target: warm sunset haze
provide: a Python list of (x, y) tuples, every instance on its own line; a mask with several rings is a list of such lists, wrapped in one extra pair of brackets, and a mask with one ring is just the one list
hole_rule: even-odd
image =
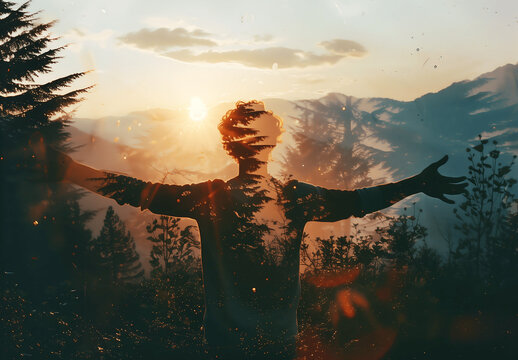
[(192, 360), (413, 359), (515, 359), (518, 352), (518, 163), (518, 1), (496, 0), (370, 0), (158, 1), (0, 0), (0, 359), (188, 359)]
[(276, 97), (287, 99), (318, 98), (332, 91), (359, 97), (388, 97), (400, 100), (411, 100), (426, 93), (440, 90), (453, 82), (472, 78), (507, 63), (517, 63), (518, 53), (515, 41), (518, 36), (518, 4), (513, 1), (419, 1), (351, 1), (327, 0), (303, 4), (294, 0), (264, 1), (259, 5), (246, 2), (222, 1), (201, 1), (187, 4), (154, 0), (143, 2), (33, 0), (32, 7), (43, 9), (41, 15), (44, 20), (59, 19), (53, 31), (68, 48), (63, 54), (66, 60), (57, 64), (57, 72), (93, 70), (82, 82), (96, 86), (75, 113), (80, 117), (96, 117), (125, 114), (133, 111), (155, 108), (184, 109), (201, 114), (200, 103), (210, 107), (222, 102), (234, 102), (240, 99), (262, 99)]

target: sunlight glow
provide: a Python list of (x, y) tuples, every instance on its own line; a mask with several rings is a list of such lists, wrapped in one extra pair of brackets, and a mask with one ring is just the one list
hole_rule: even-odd
[(204, 102), (198, 97), (194, 97), (190, 99), (189, 115), (192, 120), (197, 122), (203, 120), (207, 115), (207, 108)]

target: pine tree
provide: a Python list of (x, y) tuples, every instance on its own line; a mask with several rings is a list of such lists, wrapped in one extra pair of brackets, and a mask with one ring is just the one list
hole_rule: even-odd
[(376, 232), (383, 242), (388, 243), (388, 255), (392, 260), (393, 266), (397, 269), (405, 268), (412, 265), (415, 259), (416, 253), (421, 249), (422, 245), (418, 247), (418, 243), (425, 240), (427, 235), (427, 230), (424, 226), (420, 225), (418, 215), (416, 217), (415, 206), (414, 204), (414, 214), (409, 216), (402, 215), (392, 218), (387, 226), (383, 228), (378, 228)]
[[(294, 145), (288, 147), (282, 162), (284, 176), (292, 176), (298, 180), (327, 188), (335, 188), (347, 190), (355, 189), (373, 185), (370, 171), (375, 164), (375, 150), (361, 143), (367, 136), (369, 132), (366, 126), (365, 114), (355, 108), (354, 101), (349, 97), (344, 99), (334, 95), (321, 100), (307, 100), (300, 103), (297, 107), (301, 114), (296, 120), (296, 125), (293, 135)], [(347, 236), (352, 234), (351, 219), (347, 219), (341, 222), (341, 232)]]
[(354, 109), (349, 98), (344, 101), (335, 96), (325, 102), (318, 100), (307, 100), (297, 107), (301, 112), (301, 116), (296, 119), (297, 126), (294, 133), (295, 145), (287, 150), (283, 163), (286, 174), (292, 175), (299, 180), (309, 182), (329, 188), (354, 189), (372, 185), (372, 180), (369, 175), (369, 171), (374, 164), (373, 151), (360, 143), (367, 133), (363, 122), (362, 114)]
[[(9, 274), (9, 283), (2, 279), (2, 326), (0, 358), (17, 358), (27, 356), (47, 358), (63, 351), (69, 338), (70, 324), (62, 320), (59, 330), (51, 326), (56, 321), (48, 316), (59, 307), (63, 312), (74, 311), (81, 305), (79, 289), (85, 284), (88, 271), (88, 249), (90, 245), (91, 235), (85, 224), (93, 213), (81, 211), (78, 201), (82, 194), (64, 185), (35, 182), (34, 177), (42, 178), (42, 169), (37, 169), (42, 160), (36, 155), (35, 147), (44, 149), (47, 144), (63, 151), (71, 150), (66, 141), (70, 138), (67, 130), (69, 115), (66, 111), (81, 100), (80, 96), (89, 89), (85, 88), (66, 90), (70, 85), (84, 74), (80, 72), (48, 81), (50, 75), (63, 47), (52, 46), (56, 39), (49, 33), (54, 22), (41, 23), (36, 14), (29, 12), (29, 2), (18, 5), (12, 2), (0, 0), (0, 224), (0, 274)], [(74, 318), (79, 318), (76, 311)]]
[[(39, 286), (48, 270), (43, 268), (48, 264), (57, 264), (53, 259), (61, 260), (71, 233), (60, 233), (61, 241), (56, 241), (57, 223), (74, 222), (76, 230), (85, 231), (84, 222), (88, 219), (79, 214), (74, 218), (68, 213), (55, 213), (52, 206), (54, 195), (58, 192), (73, 208), (79, 193), (64, 189), (63, 185), (35, 183), (33, 179), (41, 159), (36, 156), (35, 147), (44, 149), (47, 144), (64, 151), (71, 150), (65, 143), (69, 136), (66, 130), (69, 120), (66, 108), (81, 101), (80, 95), (86, 92), (88, 87), (67, 91), (68, 85), (85, 74), (81, 72), (44, 82), (41, 76), (50, 73), (64, 47), (51, 47), (56, 39), (48, 33), (54, 22), (40, 23), (36, 13), (28, 12), (29, 2), (19, 5), (1, 0), (0, 5), (0, 161), (1, 220), (0, 269), (6, 271), (12, 271), (28, 280), (27, 286)], [(67, 273), (62, 269), (55, 269), (62, 274)], [(45, 221), (48, 226), (41, 226)], [(53, 277), (48, 275), (47, 280)]]
[[(258, 144), (266, 137), (257, 135), (260, 131), (255, 128), (252, 122), (267, 112), (263, 110), (256, 110), (255, 106), (260, 105), (259, 101), (254, 100), (249, 102), (238, 102), (235, 109), (227, 111), (218, 127), (222, 136), (223, 146), (227, 153), (239, 163), (239, 181), (231, 182), (230, 189), (232, 198), (244, 198), (241, 202), (234, 204), (235, 208), (234, 216), (228, 216), (217, 220), (226, 229), (233, 229), (233, 231), (224, 236), (223, 242), (232, 250), (237, 250), (242, 254), (235, 261), (263, 261), (257, 259), (264, 258), (265, 252), (264, 235), (271, 231), (266, 224), (259, 224), (252, 220), (261, 207), (270, 199), (266, 194), (266, 190), (260, 188), (258, 182), (261, 176), (252, 173), (265, 162), (256, 157), (262, 150), (274, 147), (274, 145), (262, 145)], [(245, 256), (241, 257), (245, 252), (251, 257), (247, 260)]]
[(35, 159), (28, 146), (36, 141), (41, 142), (63, 149), (68, 148), (64, 143), (70, 135), (65, 131), (69, 120), (66, 108), (82, 100), (79, 95), (89, 90), (84, 88), (63, 92), (73, 81), (83, 76), (83, 72), (73, 74), (43, 83), (38, 82), (39, 77), (50, 72), (64, 47), (48, 48), (54, 39), (48, 32), (54, 22), (38, 24), (35, 15), (27, 12), (28, 1), (16, 9), (14, 3), (0, 1), (0, 74), (0, 108), (2, 141), (0, 150), (2, 155), (2, 170), (9, 170), (8, 174), (15, 174), (31, 165), (29, 159)]
[(147, 239), (153, 243), (150, 263), (153, 267), (152, 276), (162, 275), (169, 276), (178, 269), (187, 270), (196, 264), (193, 254), (193, 249), (199, 249), (200, 243), (195, 238), (192, 233), (192, 226), (188, 226), (180, 230), (179, 224), (180, 218), (176, 218), (167, 216), (160, 216), (160, 218), (155, 220), (150, 224), (146, 228), (150, 235)]
[(99, 266), (104, 280), (112, 284), (121, 284), (129, 281), (140, 280), (144, 274), (136, 248), (135, 242), (129, 231), (126, 231), (126, 227), (124, 223), (115, 212), (111, 205), (106, 212), (103, 226), (98, 237), (94, 241), (94, 245), (93, 249), (98, 259)]

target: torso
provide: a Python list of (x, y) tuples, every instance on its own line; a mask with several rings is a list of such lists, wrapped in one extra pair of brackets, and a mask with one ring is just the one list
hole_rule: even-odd
[(274, 179), (262, 179), (256, 184), (248, 184), (237, 178), (227, 182), (223, 192), (217, 196), (211, 205), (212, 211), (205, 212), (208, 216), (198, 219), (202, 241), (202, 258), (206, 305), (205, 321), (206, 325), (206, 336), (209, 342), (237, 345), (245, 341), (269, 341), (293, 338), (297, 333), (296, 312), (300, 294), (299, 275), (299, 250), (303, 226), (293, 226), (292, 219), (286, 218), (285, 201), (282, 197), (283, 185)]

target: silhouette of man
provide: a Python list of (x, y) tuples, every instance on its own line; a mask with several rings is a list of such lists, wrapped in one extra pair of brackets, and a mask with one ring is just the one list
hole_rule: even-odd
[(464, 177), (448, 177), (438, 174), (438, 168), (447, 161), (447, 156), (429, 166), (420, 174), (398, 182), (353, 191), (327, 189), (293, 180), (283, 183), (269, 176), (267, 165), (271, 152), (283, 131), (281, 119), (266, 111), (262, 102), (237, 102), (236, 108), (228, 111), (219, 126), (225, 150), (239, 163), (239, 175), (229, 181), (215, 180), (183, 186), (146, 182), (127, 176), (96, 170), (76, 162), (64, 154), (49, 149), (47, 165), (50, 175), (73, 183), (116, 200), (120, 204), (129, 204), (157, 214), (193, 218), (198, 222), (202, 245), (201, 250), (205, 299), (204, 329), (206, 340), (212, 356), (224, 359), (235, 358), (288, 359), (294, 357), (297, 328), (297, 308), (300, 294), (299, 271), (299, 252), (305, 224), (310, 221), (334, 222), (353, 216), (359, 217), (390, 206), (410, 195), (421, 192), (449, 203), (454, 203), (444, 194), (459, 195), (465, 188)]

